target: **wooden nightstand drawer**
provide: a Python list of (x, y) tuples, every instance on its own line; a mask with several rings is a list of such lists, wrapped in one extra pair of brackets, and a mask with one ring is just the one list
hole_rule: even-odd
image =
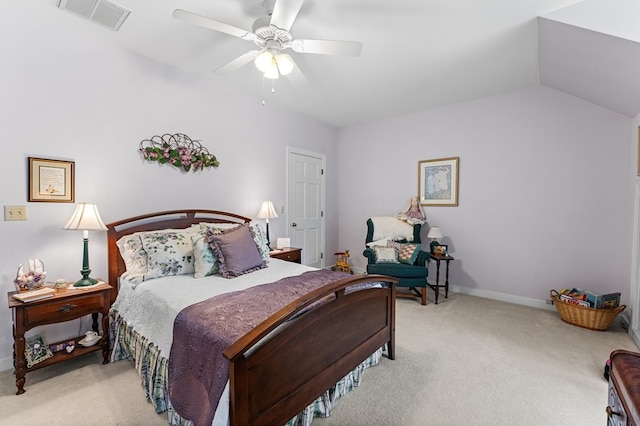
[(28, 305), (24, 307), (25, 319), (25, 323), (32, 327), (37, 325), (61, 322), (73, 319), (95, 312), (100, 312), (105, 303), (103, 293), (102, 293), (74, 297), (72, 300), (63, 299), (59, 300), (46, 301), (40, 304), (30, 306)]
[(303, 249), (297, 248), (287, 248), (285, 249), (278, 250), (270, 253), (270, 257), (296, 263), (301, 263), (301, 250)]

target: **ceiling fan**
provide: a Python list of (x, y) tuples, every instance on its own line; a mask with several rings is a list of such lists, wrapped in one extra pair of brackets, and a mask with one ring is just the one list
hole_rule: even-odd
[(276, 0), (271, 13), (266, 16), (256, 19), (250, 31), (217, 21), (213, 19), (180, 9), (176, 9), (173, 13), (173, 17), (188, 23), (204, 27), (256, 43), (258, 49), (250, 50), (214, 70), (215, 74), (225, 74), (233, 71), (253, 61), (266, 78), (276, 79), (281, 75), (287, 75), (297, 68), (295, 63), (291, 57), (282, 51), (290, 49), (297, 53), (308, 53), (330, 55), (358, 56), (362, 50), (362, 43), (353, 41), (294, 39), (290, 30), (305, 0)]

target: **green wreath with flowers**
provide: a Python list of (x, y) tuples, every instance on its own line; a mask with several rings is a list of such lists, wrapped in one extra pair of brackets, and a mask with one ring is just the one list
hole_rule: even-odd
[(209, 153), (208, 149), (202, 146), (198, 140), (193, 140), (185, 134), (178, 133), (174, 134), (165, 134), (161, 136), (156, 135), (151, 138), (141, 141), (139, 150), (145, 160), (152, 161), (162, 164), (168, 164), (185, 171), (195, 171), (207, 169), (212, 167), (217, 168), (220, 164), (215, 155)]

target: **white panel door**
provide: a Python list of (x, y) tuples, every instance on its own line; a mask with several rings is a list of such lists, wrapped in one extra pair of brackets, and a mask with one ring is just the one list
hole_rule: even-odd
[(324, 203), (324, 159), (323, 155), (292, 149), (288, 153), (288, 209), (287, 213), (288, 223), (288, 233), (291, 240), (291, 246), (302, 248), (302, 263), (306, 265), (320, 268), (324, 267), (324, 219), (323, 215)]

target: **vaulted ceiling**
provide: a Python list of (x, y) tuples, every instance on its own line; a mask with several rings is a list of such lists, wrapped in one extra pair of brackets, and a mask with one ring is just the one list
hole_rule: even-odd
[[(358, 57), (290, 53), (307, 81), (294, 85), (286, 76), (276, 80), (264, 79), (252, 62), (226, 75), (215, 75), (212, 71), (256, 46), (251, 42), (220, 32), (183, 22), (172, 17), (174, 9), (183, 9), (242, 29), (251, 30), (253, 22), (273, 8), (274, 0), (117, 0), (113, 2), (132, 12), (117, 32), (56, 7), (58, 0), (51, 0), (37, 7), (56, 9), (52, 16), (80, 33), (89, 32), (100, 34), (126, 49), (254, 95), (257, 102), (272, 102), (336, 126), (341, 127), (523, 88), (541, 83), (632, 117), (640, 112), (640, 1), (636, 0), (432, 0), (305, 0), (290, 30), (295, 39), (359, 40), (364, 47)], [(79, 2), (96, 0), (67, 0)]]

